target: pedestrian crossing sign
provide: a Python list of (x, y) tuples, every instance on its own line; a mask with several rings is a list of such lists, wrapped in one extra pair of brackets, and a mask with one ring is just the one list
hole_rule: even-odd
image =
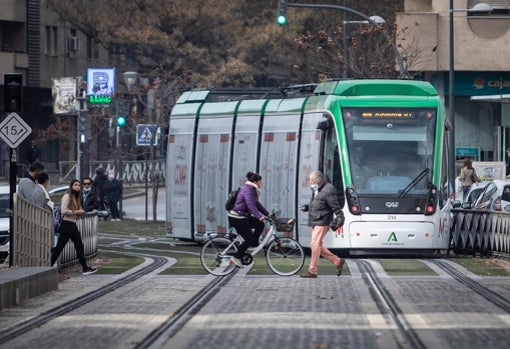
[(136, 144), (140, 146), (158, 145), (157, 128), (155, 124), (138, 124), (137, 127), (136, 140)]

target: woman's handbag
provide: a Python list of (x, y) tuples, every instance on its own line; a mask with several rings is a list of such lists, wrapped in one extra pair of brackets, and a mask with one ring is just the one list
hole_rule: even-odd
[(471, 176), (472, 182), (475, 183), (479, 183), (480, 181), (480, 180), (475, 171), (473, 169), (473, 172)]

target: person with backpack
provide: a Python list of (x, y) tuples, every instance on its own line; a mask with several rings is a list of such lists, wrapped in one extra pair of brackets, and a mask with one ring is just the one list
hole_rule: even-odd
[(264, 219), (270, 214), (265, 207), (259, 202), (260, 190), (262, 182), (262, 178), (258, 173), (248, 172), (246, 176), (247, 180), (238, 192), (234, 206), (228, 213), (228, 217), (229, 225), (235, 228), (238, 233), (243, 237), (244, 241), (239, 245), (236, 253), (232, 255), (231, 261), (239, 267), (243, 267), (241, 260), (244, 256), (245, 252), (250, 246), (254, 247), (258, 246), (260, 236), (265, 226)]
[(83, 275), (88, 275), (96, 272), (98, 270), (87, 265), (84, 252), (84, 245), (81, 238), (81, 234), (76, 223), (77, 219), (86, 213), (84, 209), (82, 208), (80, 200), (81, 184), (78, 179), (73, 179), (70, 183), (69, 188), (62, 198), (60, 207), (62, 216), (62, 222), (59, 229), (59, 234), (57, 243), (51, 254), (51, 267), (55, 264), (65, 246), (70, 238), (73, 243), (79, 261), (82, 266)]

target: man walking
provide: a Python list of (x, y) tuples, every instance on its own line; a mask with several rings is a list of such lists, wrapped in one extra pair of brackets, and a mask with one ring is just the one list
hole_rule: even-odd
[(311, 255), (310, 264), (307, 272), (301, 275), (302, 278), (317, 278), (318, 272), (318, 264), (321, 255), (336, 266), (337, 276), (341, 275), (343, 266), (346, 260), (340, 258), (323, 246), (323, 240), (330, 229), (330, 224), (334, 221), (337, 230), (344, 224), (344, 216), (339, 203), (335, 187), (331, 183), (326, 183), (323, 173), (319, 171), (314, 171), (309, 176), (309, 180), (311, 188), (313, 192), (313, 196), (309, 204), (302, 208), (302, 211), (308, 211), (308, 225), (312, 227), (311, 240)]

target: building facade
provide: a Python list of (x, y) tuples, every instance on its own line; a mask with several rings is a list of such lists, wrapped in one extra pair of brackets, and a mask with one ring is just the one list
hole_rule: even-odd
[[(417, 44), (418, 52), (416, 63), (409, 69), (423, 73), (424, 79), (432, 82), (444, 99), (447, 110), (451, 105), (449, 99), (453, 98), (453, 120), (456, 154), (457, 159), (469, 156), (481, 161), (505, 161), (506, 150), (510, 145), (510, 104), (507, 104), (510, 93), (510, 68), (507, 57), (510, 52), (510, 1), (494, 0), (453, 0), (404, 0), (404, 12), (397, 14), (397, 27), (406, 29), (405, 36), (400, 37), (398, 44), (403, 46)], [(452, 71), (454, 90), (450, 92), (450, 78)], [(454, 21), (449, 21), (452, 13)]]
[[(0, 75), (3, 95), (3, 74), (18, 73), (23, 75), (23, 110), (20, 114), (32, 129), (32, 133), (18, 148), (18, 164), (27, 165), (26, 151), (33, 139), (38, 140), (41, 151), (41, 159), (50, 171), (58, 169), (60, 161), (75, 161), (77, 157), (77, 145), (76, 134), (64, 135), (55, 139), (47, 139), (44, 131), (54, 120), (53, 109), (52, 84), (54, 78), (71, 77), (85, 78), (88, 67), (119, 67), (121, 72), (120, 55), (112, 54), (112, 50), (99, 46), (92, 37), (87, 36), (60, 19), (50, 8), (47, 0), (2, 0), (2, 9), (0, 13)], [(0, 142), (0, 177), (5, 177), (5, 170), (9, 165), (9, 148), (4, 142)], [(61, 118), (65, 118), (76, 125), (76, 115), (64, 114)], [(5, 111), (3, 97), (0, 101), (0, 111)]]

